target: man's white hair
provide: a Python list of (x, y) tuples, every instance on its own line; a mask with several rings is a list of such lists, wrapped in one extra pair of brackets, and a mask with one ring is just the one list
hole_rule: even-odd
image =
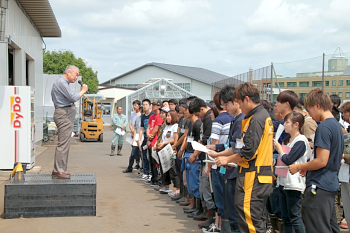
[(73, 65), (68, 65), (65, 70), (64, 73), (65, 74), (67, 74), (67, 71), (70, 70), (71, 72), (75, 70), (73, 69), (77, 69), (79, 73), (79, 70), (80, 72), (79, 68)]

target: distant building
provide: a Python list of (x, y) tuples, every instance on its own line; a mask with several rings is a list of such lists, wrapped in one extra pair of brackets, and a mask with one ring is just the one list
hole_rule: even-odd
[(123, 74), (108, 81), (102, 83), (100, 84), (104, 84), (113, 85), (119, 87), (132, 88), (136, 88), (151, 79), (160, 78), (169, 80), (181, 88), (207, 101), (211, 100), (211, 83), (230, 77), (206, 69), (194, 67), (183, 66), (158, 63), (152, 63), (148, 63), (135, 69)]

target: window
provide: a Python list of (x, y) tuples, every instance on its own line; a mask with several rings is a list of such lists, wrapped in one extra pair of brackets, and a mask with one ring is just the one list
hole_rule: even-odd
[(346, 97), (349, 98), (350, 98), (350, 92), (346, 92)]
[(275, 83), (275, 87), (278, 87), (278, 85), (279, 84), (280, 87), (284, 87), (284, 82), (278, 82), (278, 84), (277, 83), (276, 81)]
[(312, 86), (314, 87), (318, 87), (322, 86), (322, 81), (312, 81)]
[(350, 85), (350, 80), (346, 80), (346, 85)]
[(131, 88), (135, 88), (140, 85), (142, 84), (116, 84), (117, 87)]
[(297, 87), (297, 82), (287, 82), (287, 87)]
[(188, 91), (192, 91), (189, 89), (191, 88), (190, 83), (173, 83), (176, 85)]
[(299, 82), (299, 87), (309, 87), (309, 81), (302, 81), (304, 82)]
[(325, 86), (329, 86), (329, 81), (325, 81)]
[(336, 92), (332, 92), (332, 96), (334, 94), (336, 94)]
[(343, 96), (343, 92), (339, 92), (338, 95), (341, 99)]
[(332, 86), (336, 86), (336, 80), (332, 80)]
[(307, 93), (299, 93), (299, 97), (301, 98), (305, 97)]
[(339, 86), (343, 86), (343, 80), (339, 80)]
[(103, 103), (103, 106), (102, 104), (101, 108), (103, 112), (103, 115), (110, 115), (111, 113), (111, 104), (109, 103)]

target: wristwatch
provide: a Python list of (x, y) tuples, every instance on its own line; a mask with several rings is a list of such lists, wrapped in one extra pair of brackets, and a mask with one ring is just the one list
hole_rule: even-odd
[(183, 152), (183, 150), (184, 149), (180, 148), (180, 151)]

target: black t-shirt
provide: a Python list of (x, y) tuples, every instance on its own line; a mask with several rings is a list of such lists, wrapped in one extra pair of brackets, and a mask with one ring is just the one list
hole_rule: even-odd
[[(202, 122), (198, 119), (194, 124), (190, 124), (189, 129), (187, 136), (187, 141), (188, 139), (188, 138), (192, 136), (193, 137), (193, 141), (197, 141), (197, 143), (200, 139), (200, 134)], [(186, 149), (186, 152), (190, 153), (194, 153), (194, 151), (192, 147), (192, 144), (189, 142)]]
[(144, 129), (144, 138), (147, 139), (147, 135), (148, 121), (150, 116), (154, 114), (154, 113), (152, 110), (151, 113), (148, 115), (146, 116), (144, 113), (141, 117), (141, 127), (145, 128)]
[(180, 131), (179, 138), (181, 138), (181, 137), (184, 133), (187, 128), (188, 130), (191, 123), (189, 119), (185, 118), (183, 117), (185, 116), (181, 116), (179, 119), (178, 128), (179, 126)]
[(338, 121), (334, 118), (328, 118), (322, 123), (318, 126), (315, 134), (314, 147), (314, 155), (317, 159), (317, 148), (320, 147), (330, 151), (329, 159), (326, 166), (320, 169), (312, 171), (308, 171), (306, 178), (306, 187), (310, 186), (314, 184), (319, 188), (329, 192), (336, 191), (339, 189), (338, 173), (344, 149), (344, 139), (341, 127)]

